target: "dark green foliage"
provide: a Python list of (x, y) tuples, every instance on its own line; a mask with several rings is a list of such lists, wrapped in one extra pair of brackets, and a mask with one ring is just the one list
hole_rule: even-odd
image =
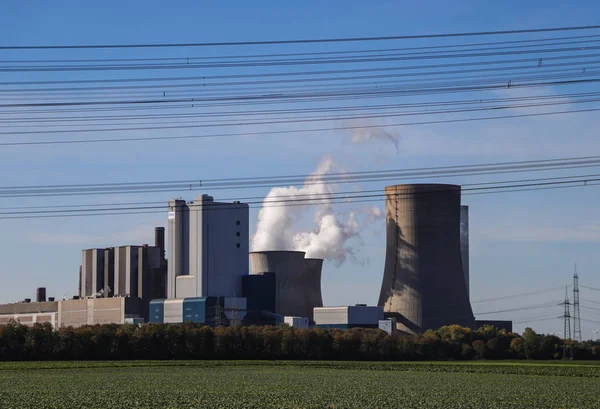
[[(86, 360), (183, 360), (187, 359), (202, 360), (231, 359), (252, 360), (269, 359), (301, 360), (390, 361), (501, 359), (557, 359), (563, 356), (563, 340), (553, 336), (539, 335), (527, 328), (523, 336), (490, 327), (473, 330), (454, 325), (414, 336), (391, 336), (380, 330), (355, 328), (347, 330), (333, 329), (320, 329), (298, 330), (285, 326), (273, 327), (241, 326), (213, 328), (197, 324), (96, 325), (55, 330), (48, 324), (37, 324), (30, 328), (13, 322), (0, 326), (0, 361)], [(600, 344), (588, 341), (583, 343), (569, 342), (568, 348), (576, 360), (600, 359)]]

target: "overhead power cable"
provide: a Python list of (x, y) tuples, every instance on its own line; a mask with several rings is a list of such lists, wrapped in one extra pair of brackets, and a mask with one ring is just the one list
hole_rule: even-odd
[(535, 295), (552, 292), (560, 290), (564, 290), (564, 286), (558, 286), (560, 287), (555, 287), (547, 289), (540, 290), (523, 293), (498, 297), (479, 300), (471, 301), (471, 304), (475, 304), (485, 302), (497, 301), (502, 300), (516, 298), (527, 297), (525, 296)]
[(153, 114), (104, 115), (82, 116), (44, 116), (18, 117), (1, 119), (0, 123), (10, 124), (17, 123), (31, 124), (41, 122), (45, 123), (64, 122), (85, 122), (102, 120), (102, 124), (110, 120), (142, 120), (182, 118), (201, 118), (208, 117), (212, 118), (231, 117), (239, 118), (264, 115), (273, 116), (294, 115), (303, 115), (315, 113), (367, 111), (386, 111), (392, 109), (422, 108), (431, 107), (476, 106), (513, 102), (531, 101), (567, 100), (571, 101), (583, 98), (600, 97), (600, 91), (592, 92), (557, 94), (542, 94), (526, 96), (500, 98), (439, 100), (426, 102), (403, 103), (393, 104), (377, 104), (345, 106), (341, 105), (304, 108), (267, 109), (251, 110), (234, 110), (202, 112)]
[[(12, 131), (0, 132), (0, 135), (15, 135), (69, 133), (76, 133), (128, 131), (151, 130), (180, 129), (219, 127), (236, 125), (243, 126), (271, 125), (339, 121), (347, 121), (371, 119), (393, 118), (397, 117), (462, 113), (468, 113), (526, 108), (543, 107), (562, 105), (573, 105), (583, 103), (593, 103), (600, 102), (600, 97), (582, 100), (570, 100), (551, 102), (525, 103), (500, 106), (489, 106), (421, 111), (395, 112), (389, 113), (371, 114), (305, 117), (292, 117), (273, 120), (263, 120), (228, 122), (220, 122), (212, 123), (193, 121), (168, 121), (169, 126), (150, 126), (99, 128), (87, 128), (43, 130)], [(186, 123), (190, 125), (181, 125)]]
[[(177, 136), (159, 136), (120, 138), (88, 139), (60, 140), (28, 141), (29, 142), (1, 142), (0, 146), (25, 146), (48, 145), (82, 144), (97, 143), (123, 142), (138, 141), (167, 140), (179, 140), (230, 137), (248, 136), (277, 135), (315, 132), (380, 128), (382, 125), (354, 125), (352, 126), (330, 127), (306, 129), (294, 129), (267, 131), (229, 133)], [(396, 127), (452, 123), (471, 122), (490, 120), (548, 116), (577, 113), (598, 112), (600, 108), (593, 108), (589, 109), (571, 110), (537, 113), (520, 114), (471, 118), (440, 120), (398, 123), (389, 123), (384, 125), (386, 127)]]
[[(359, 203), (379, 201), (383, 198), (390, 196), (398, 196), (402, 195), (411, 196), (415, 192), (408, 192), (401, 194), (396, 193), (389, 195), (384, 193), (368, 194), (357, 194), (340, 197), (333, 197), (305, 198), (295, 198), (287, 199), (249, 202), (243, 203), (250, 208), (281, 207), (293, 207), (325, 204), (330, 205), (334, 203)], [(77, 213), (68, 214), (64, 211), (42, 211), (20, 212), (7, 212), (8, 216), (0, 217), (0, 219), (12, 219), (70, 217), (133, 214), (162, 213), (166, 210), (166, 205), (160, 206), (139, 206), (127, 208), (120, 207), (116, 208), (107, 208), (76, 210)], [(514, 187), (516, 185), (498, 185), (500, 186), (480, 187), (463, 189), (464, 195), (468, 195), (473, 191), (479, 191), (480, 194)], [(211, 203), (200, 206), (204, 209), (214, 211), (224, 211), (239, 207), (239, 204), (233, 203), (228, 204)], [(433, 189), (430, 191), (418, 193), (423, 194), (427, 193), (434, 194), (440, 192)], [(540, 183), (535, 184), (521, 184), (520, 187), (535, 186), (540, 185)], [(559, 182), (550, 182), (543, 185), (561, 184)]]
[[(161, 181), (75, 184), (65, 185), (0, 186), (0, 194), (20, 193), (25, 192), (36, 194), (41, 194), (51, 192), (67, 192), (80, 191), (91, 192), (95, 190), (125, 190), (153, 188), (157, 189), (182, 188), (196, 189), (239, 188), (246, 186), (278, 186), (292, 184), (301, 184), (305, 185), (320, 184), (364, 182), (370, 180), (379, 180), (383, 178), (403, 178), (426, 177), (445, 175), (458, 176), (484, 172), (496, 174), (511, 171), (525, 171), (543, 169), (559, 170), (576, 166), (600, 166), (600, 155), (586, 156), (519, 161), (433, 167), (343, 172), (334, 172), (322, 175), (308, 174), (242, 177), (232, 178), (216, 178)], [(527, 180), (527, 182), (540, 182), (540, 180)], [(498, 184), (503, 182), (491, 182), (490, 184)]]
[(528, 305), (526, 306), (518, 307), (507, 309), (494, 311), (476, 312), (473, 314), (477, 316), (480, 315), (487, 315), (500, 313), (520, 311), (527, 310), (531, 310), (535, 309), (546, 308), (559, 305), (557, 302), (547, 302), (545, 303)]
[[(381, 193), (381, 189), (374, 189), (366, 190), (362, 189), (353, 191), (320, 193), (288, 195), (269, 195), (268, 198), (264, 196), (228, 197), (219, 197), (214, 200), (218, 202), (248, 201), (263, 200), (263, 203), (269, 203), (269, 201), (283, 199), (291, 199), (312, 198), (316, 199), (337, 197), (341, 195), (373, 193)], [(84, 208), (116, 206), (132, 206), (165, 204), (165, 200), (160, 201), (128, 202), (120, 202), (84, 204), (48, 205), (24, 206), (0, 207), (0, 210), (25, 210), (38, 209), (67, 209), (75, 212), (78, 208)], [(502, 181), (472, 183), (460, 185), (463, 189), (478, 186), (511, 184), (520, 183), (568, 180), (579, 182), (581, 180), (587, 180), (591, 178), (600, 177), (600, 174), (590, 174), (586, 175), (582, 175), (558, 177), (538, 178)], [(411, 179), (427, 178), (448, 177), (454, 176), (453, 174), (439, 175), (419, 176), (412, 176)], [(473, 301), (472, 303), (495, 301), (496, 298)], [(336, 183), (334, 182), (322, 181), (323, 184)], [(542, 292), (553, 291), (551, 290), (541, 290)], [(506, 296), (513, 298), (523, 294), (515, 296)], [(556, 289), (563, 290), (562, 286)], [(487, 194), (494, 192), (483, 192)], [(289, 182), (282, 182), (283, 185)], [(498, 299), (504, 299), (503, 296)], [(555, 186), (551, 188), (559, 188)], [(471, 176), (471, 174), (465, 176)]]
[[(61, 72), (100, 71), (153, 70), (230, 68), (317, 65), (370, 63), (400, 61), (408, 61), (465, 58), (482, 58), (496, 56), (506, 56), (536, 54), (537, 58), (528, 60), (524, 59), (510, 61), (516, 62), (539, 61), (539, 55), (552, 53), (585, 52), (585, 55), (565, 55), (553, 57), (545, 56), (544, 60), (558, 60), (574, 58), (585, 58), (597, 56), (597, 54), (588, 55), (587, 51), (600, 49), (598, 46), (574, 47), (550, 48), (533, 50), (474, 52), (417, 55), (397, 54), (384, 54), (346, 56), (301, 58), (289, 59), (259, 59), (234, 61), (230, 60), (210, 62), (190, 62), (189, 59), (180, 62), (112, 64), (97, 65), (83, 64), (61, 65), (0, 65), (0, 72)], [(495, 61), (481, 64), (499, 64), (505, 62)]]
[(592, 290), (596, 291), (600, 291), (600, 288), (596, 288), (583, 285), (580, 285), (580, 287), (581, 287)]
[[(332, 55), (361, 54), (359, 53), (372, 54), (386, 52), (413, 51), (410, 55), (417, 55), (438, 54), (444, 52), (484, 51), (488, 50), (515, 49), (561, 45), (595, 43), (600, 35), (585, 35), (581, 36), (555, 37), (538, 39), (474, 43), (395, 48), (373, 49), (362, 49), (335, 51), (283, 53), (257, 54), (249, 54), (206, 56), (155, 57), (147, 58), (117, 58), (87, 59), (21, 60), (0, 60), (0, 64), (13, 63), (74, 63), (97, 62), (130, 62), (153, 61), (178, 61), (201, 60), (258, 58), (281, 57)], [(484, 48), (474, 48), (472, 47), (493, 46)], [(437, 51), (423, 51), (425, 50), (439, 50)], [(562, 40), (577, 40), (575, 41), (566, 41)]]
[(531, 29), (522, 29), (490, 31), (448, 33), (368, 37), (357, 37), (314, 39), (276, 40), (252, 41), (222, 42), (167, 43), (125, 44), (51, 45), (12, 45), (0, 46), (0, 50), (36, 50), (45, 49), (50, 50), (63, 49), (95, 49), (118, 48), (169, 48), (192, 47), (210, 47), (272, 45), (305, 44), (324, 43), (336, 43), (403, 40), (462, 37), (483, 36), (518, 34), (530, 34), (537, 33), (593, 30), (600, 29), (600, 25), (590, 25), (586, 26), (571, 26)]

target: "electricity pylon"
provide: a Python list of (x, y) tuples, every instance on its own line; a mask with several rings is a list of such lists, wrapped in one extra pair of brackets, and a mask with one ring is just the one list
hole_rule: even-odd
[(573, 318), (573, 339), (579, 342), (582, 342), (580, 308), (579, 295), (578, 275), (577, 270), (575, 264), (575, 269), (573, 279), (573, 305), (574, 309)]

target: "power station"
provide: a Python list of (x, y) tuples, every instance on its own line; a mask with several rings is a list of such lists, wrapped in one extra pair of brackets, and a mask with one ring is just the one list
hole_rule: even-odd
[(70, 300), (46, 300), (45, 288), (39, 289), (36, 302), (23, 302), (0, 306), (0, 324), (14, 318), (24, 323), (49, 322), (56, 327), (109, 323), (144, 322), (167, 323), (193, 322), (215, 325), (247, 324), (272, 325), (287, 322), (300, 327), (310, 324), (328, 328), (381, 327), (390, 332), (416, 333), (450, 324), (473, 327), (475, 323), (469, 299), (469, 234), (468, 206), (461, 206), (461, 186), (442, 184), (407, 184), (386, 187), (386, 250), (384, 271), (378, 306), (356, 305), (324, 308), (321, 290), (323, 259), (307, 258), (305, 252), (270, 250), (249, 252), (249, 204), (216, 202), (211, 196), (203, 194), (188, 202), (180, 199), (168, 201), (168, 246), (165, 246), (165, 228), (156, 227), (154, 245), (123, 245), (83, 250), (79, 276), (79, 293)]

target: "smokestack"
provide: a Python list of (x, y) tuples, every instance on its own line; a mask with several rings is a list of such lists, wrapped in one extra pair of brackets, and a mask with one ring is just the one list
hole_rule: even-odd
[(46, 288), (44, 287), (38, 287), (36, 291), (36, 302), (46, 302)]
[(160, 254), (161, 260), (165, 260), (165, 228), (163, 227), (156, 227), (155, 230), (155, 247), (158, 247), (160, 250)]

